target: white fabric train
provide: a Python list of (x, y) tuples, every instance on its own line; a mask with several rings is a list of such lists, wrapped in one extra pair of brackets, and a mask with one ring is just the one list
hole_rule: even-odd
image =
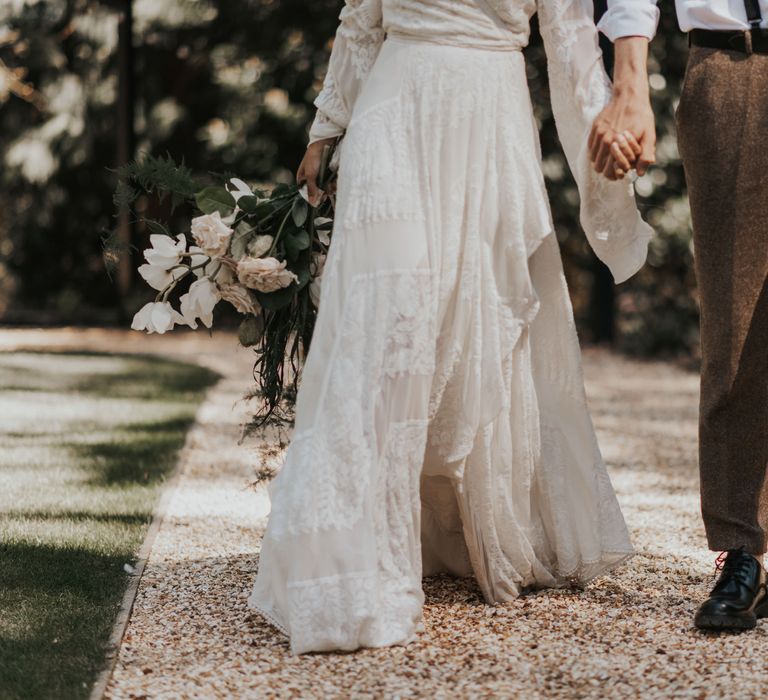
[[(284, 465), (271, 487), (272, 509), (249, 604), (290, 637), (292, 653), (405, 644), (421, 629), (422, 575), (443, 571), (476, 577), (488, 602), (508, 601), (527, 587), (552, 587), (587, 582), (632, 554), (628, 534), (598, 448), (585, 400), (578, 342), (541, 170), (541, 157), (520, 48), (526, 43), (533, 2), (492, 0), (357, 0), (344, 7), (311, 140), (342, 134), (335, 230), (324, 274), (320, 310), (297, 401), (296, 424)], [(578, 0), (541, 0), (537, 9), (548, 54), (553, 104), (561, 140), (582, 194), (582, 223), (594, 248), (621, 282), (644, 263), (650, 231), (638, 215), (630, 184), (611, 183), (591, 171), (585, 148), (591, 122), (611, 95), (603, 70), (589, 3)]]

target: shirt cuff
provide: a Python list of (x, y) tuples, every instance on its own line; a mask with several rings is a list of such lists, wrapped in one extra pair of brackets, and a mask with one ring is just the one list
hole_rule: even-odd
[(600, 31), (613, 42), (620, 38), (634, 36), (641, 36), (646, 38), (650, 41), (654, 38), (659, 23), (660, 11), (653, 0), (632, 1), (624, 0), (613, 5), (604, 13), (597, 26)]

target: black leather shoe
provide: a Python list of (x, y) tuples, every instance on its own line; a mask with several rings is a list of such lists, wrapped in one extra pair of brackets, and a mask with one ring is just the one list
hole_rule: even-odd
[(758, 618), (768, 617), (768, 586), (766, 582), (766, 572), (756, 558), (741, 549), (725, 552), (717, 559), (717, 568), (722, 572), (708, 599), (700, 607), (695, 617), (695, 624), (699, 629), (712, 630), (749, 630), (756, 626)]

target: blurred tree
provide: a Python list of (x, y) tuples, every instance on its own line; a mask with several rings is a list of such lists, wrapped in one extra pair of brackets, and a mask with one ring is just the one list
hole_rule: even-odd
[[(115, 182), (107, 169), (115, 166), (118, 110), (118, 24), (122, 0), (6, 0), (0, 6), (0, 179), (0, 318), (7, 322), (113, 322), (119, 319), (118, 289), (104, 272), (99, 236), (115, 228), (111, 195)], [(341, 3), (337, 0), (134, 0), (135, 149), (182, 158), (193, 170), (231, 172), (254, 181), (289, 181), (303, 153), (314, 97), (320, 86)], [(536, 31), (526, 52), (529, 78), (541, 133), (544, 166), (578, 320), (586, 340), (609, 339), (614, 321), (618, 345), (639, 353), (674, 352), (693, 348), (696, 328), (688, 216), (682, 171), (677, 158), (673, 115), (687, 51), (685, 37), (677, 29), (670, 4), (663, 3), (660, 36), (654, 41), (650, 65), (653, 97), (659, 121), (659, 167), (637, 183), (644, 212), (660, 234), (653, 244), (649, 267), (617, 290), (615, 304), (578, 227), (576, 191), (559, 148), (549, 106), (544, 53)], [(138, 224), (134, 244), (141, 248), (149, 233)], [(128, 298), (128, 307), (137, 308), (143, 298)], [(134, 284), (134, 294), (143, 295), (146, 287)], [(139, 263), (135, 251), (130, 271)]]
[[(119, 166), (127, 164), (135, 158), (135, 127), (134, 123), (135, 101), (133, 34), (133, 0), (117, 0), (116, 4), (119, 12), (118, 29), (118, 79), (116, 164)], [(123, 304), (120, 310), (123, 317), (130, 317), (130, 310), (124, 306), (131, 289), (131, 282), (133, 275), (130, 256), (118, 257), (116, 269), (117, 285)], [(130, 249), (133, 243), (134, 228), (128, 208), (124, 205), (117, 213), (116, 235), (123, 248)]]

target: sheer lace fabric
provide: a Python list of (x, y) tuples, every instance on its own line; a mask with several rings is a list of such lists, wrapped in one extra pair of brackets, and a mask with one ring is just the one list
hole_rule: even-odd
[[(271, 486), (272, 509), (249, 604), (289, 635), (293, 653), (408, 643), (421, 628), (422, 575), (443, 571), (476, 577), (489, 603), (510, 600), (526, 588), (585, 582), (626, 558), (633, 550), (598, 448), (585, 400), (576, 333), (546, 195), (522, 54), (533, 6), (493, 1), (360, 0), (346, 4), (311, 138), (342, 133), (336, 224), (325, 270), (318, 321), (297, 401), (296, 424), (283, 468)], [(604, 184), (586, 168), (584, 147), (591, 120), (609, 94), (587, 6), (563, 0), (548, 0), (552, 6), (539, 8), (558, 97), (553, 99), (562, 139), (582, 193), (582, 218), (592, 243), (621, 280), (643, 263), (648, 236), (627, 186)], [(573, 23), (567, 39), (548, 23)]]

